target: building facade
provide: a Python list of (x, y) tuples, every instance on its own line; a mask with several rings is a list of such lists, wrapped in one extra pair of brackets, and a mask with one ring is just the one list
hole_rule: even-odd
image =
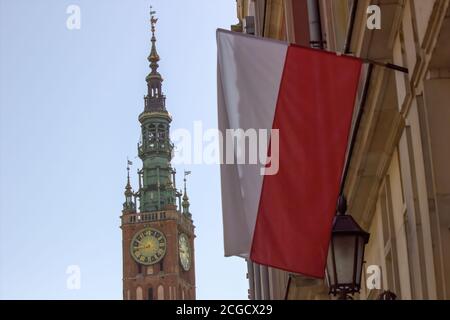
[(142, 169), (138, 170), (139, 188), (134, 193), (130, 184), (128, 163), (128, 174), (121, 220), (123, 251), (123, 298), (140, 300), (196, 299), (195, 284), (194, 241), (195, 236), (192, 216), (189, 209), (189, 201), (186, 190), (186, 172), (184, 179), (184, 193), (176, 189), (175, 171), (171, 165), (173, 145), (169, 137), (171, 117), (165, 106), (166, 98), (162, 91), (162, 77), (158, 71), (159, 56), (156, 49), (155, 27), (157, 19), (152, 16), (151, 21), (152, 42), (150, 54), (148, 58), (151, 70), (146, 79), (148, 92), (144, 99), (144, 111), (138, 116), (141, 127), (141, 140), (138, 145), (138, 155), (142, 162)]
[[(395, 293), (398, 299), (450, 299), (450, 155), (450, 41), (450, 0), (378, 0), (237, 0), (238, 24), (231, 26), (232, 30), (347, 54), (383, 63), (391, 63), (408, 68), (408, 74), (375, 65), (371, 73), (363, 72), (360, 88), (367, 82), (367, 94), (364, 100), (359, 91), (355, 108), (354, 124), (359, 108), (364, 108), (345, 186), (345, 193), (348, 199), (350, 213), (361, 226), (371, 234), (365, 253), (365, 271), (372, 265), (380, 270), (380, 287), (365, 286), (369, 273), (363, 273), (361, 299), (376, 299), (385, 289)], [(329, 299), (328, 289), (323, 280), (311, 279), (258, 265), (248, 261), (248, 274), (250, 286), (249, 295), (250, 299)], [(374, 9), (379, 8), (381, 28), (370, 29), (366, 23), (375, 13)]]

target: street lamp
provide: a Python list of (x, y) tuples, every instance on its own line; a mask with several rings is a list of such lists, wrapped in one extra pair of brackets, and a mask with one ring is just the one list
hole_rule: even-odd
[(327, 280), (330, 291), (334, 296), (339, 295), (339, 299), (352, 299), (351, 295), (360, 291), (365, 246), (368, 242), (370, 234), (364, 231), (356, 222), (352, 216), (346, 214), (347, 210), (347, 203), (345, 197), (341, 196), (338, 202), (338, 213), (334, 219), (332, 232), (327, 261)]

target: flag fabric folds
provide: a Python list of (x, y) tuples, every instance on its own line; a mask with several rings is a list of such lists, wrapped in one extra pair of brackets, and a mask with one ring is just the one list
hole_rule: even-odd
[[(266, 158), (256, 164), (221, 163), (222, 208), (223, 214), (225, 256), (235, 255), (248, 258), (257, 263), (317, 278), (323, 278), (333, 219), (335, 212), (355, 101), (362, 64), (362, 60), (327, 52), (222, 30), (217, 30), (218, 59), (218, 104), (219, 128), (223, 134), (229, 129), (278, 130), (279, 154), (270, 154), (270, 145), (265, 152)], [(266, 159), (278, 157), (278, 170), (276, 174), (260, 175)], [(222, 152), (222, 162), (227, 157)]]

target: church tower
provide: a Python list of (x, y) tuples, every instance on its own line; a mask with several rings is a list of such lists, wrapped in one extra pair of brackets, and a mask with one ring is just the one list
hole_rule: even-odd
[(121, 220), (123, 255), (123, 299), (132, 299), (195, 299), (194, 228), (192, 217), (189, 208), (189, 201), (186, 190), (186, 177), (190, 172), (184, 172), (184, 191), (177, 190), (175, 176), (176, 172), (171, 166), (173, 145), (170, 140), (169, 135), (171, 116), (166, 109), (165, 102), (166, 98), (162, 91), (163, 78), (158, 71), (160, 57), (156, 49), (155, 27), (158, 20), (154, 17), (155, 12), (151, 10), (151, 51), (148, 59), (150, 63), (150, 72), (146, 78), (147, 86), (147, 94), (144, 98), (144, 111), (138, 116), (141, 127), (141, 140), (138, 144), (138, 155), (142, 162), (142, 167), (138, 172), (139, 186), (137, 192), (133, 191), (130, 182), (129, 173), (131, 162), (128, 162), (128, 174)]

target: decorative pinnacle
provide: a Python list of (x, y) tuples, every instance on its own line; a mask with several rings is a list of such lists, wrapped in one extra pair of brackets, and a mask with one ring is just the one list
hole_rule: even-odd
[(129, 175), (130, 169), (130, 165), (132, 165), (132, 163), (131, 161), (127, 159), (127, 183), (125, 189), (125, 195), (132, 195), (132, 188), (130, 182), (130, 173)]
[(183, 213), (189, 216), (190, 216), (189, 210), (189, 206), (190, 206), (189, 200), (186, 189), (186, 176), (192, 173), (190, 172), (192, 171), (184, 171), (184, 192), (182, 205), (183, 209)]
[(191, 173), (191, 171), (184, 171), (184, 193), (183, 200), (188, 200), (188, 198), (186, 188), (186, 176), (190, 175)]

